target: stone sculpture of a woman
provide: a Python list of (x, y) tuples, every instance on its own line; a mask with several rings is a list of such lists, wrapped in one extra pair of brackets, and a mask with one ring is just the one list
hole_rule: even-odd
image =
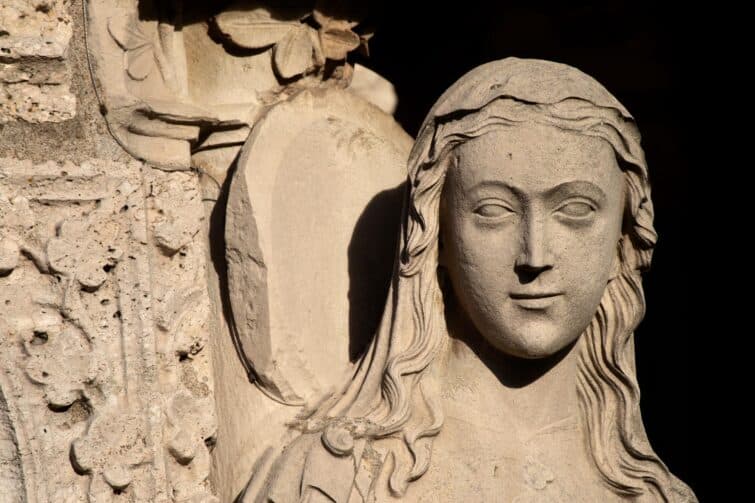
[(411, 501), (697, 501), (691, 490), (671, 474), (651, 448), (642, 424), (634, 360), (633, 332), (645, 313), (641, 274), (649, 267), (656, 238), (647, 169), (638, 130), (629, 112), (595, 80), (572, 67), (551, 62), (510, 58), (479, 66), (460, 79), (438, 100), (423, 124), (409, 160), (408, 191), (394, 273), (382, 322), (350, 383), (301, 419), (284, 449), (261, 460), (241, 500), (283, 503), (305, 501), (382, 501), (400, 498)]

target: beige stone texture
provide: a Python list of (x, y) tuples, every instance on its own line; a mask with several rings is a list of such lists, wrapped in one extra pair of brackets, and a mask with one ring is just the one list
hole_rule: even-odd
[(61, 122), (74, 118), (76, 111), (76, 98), (70, 90), (70, 73), (67, 63), (70, 41), (72, 37), (72, 21), (69, 12), (69, 2), (62, 0), (8, 0), (0, 3), (0, 124), (20, 120), (30, 123)]
[[(3, 491), (16, 496), (8, 501), (109, 501), (119, 493), (132, 501), (180, 501), (210, 496), (208, 443), (213, 441), (216, 432), (211, 362), (206, 350), (209, 306), (205, 283), (205, 246), (198, 238), (202, 220), (197, 181), (191, 175), (161, 173), (134, 161), (127, 164), (95, 160), (79, 164), (50, 162), (41, 164), (4, 158), (0, 160), (0, 269), (0, 346), (3, 439)], [(175, 207), (187, 208), (187, 214), (175, 215)]]
[[(101, 159), (127, 162), (132, 159), (116, 142), (108, 131), (108, 126), (102, 115), (91, 75), (87, 52), (82, 0), (73, 0), (69, 2), (55, 2), (58, 17), (42, 12), (31, 14), (32, 18), (50, 18), (70, 32), (65, 59), (47, 58), (0, 59), (0, 100), (19, 98), (15, 94), (9, 98), (4, 89), (6, 85), (22, 85), (22, 89), (51, 90), (58, 89), (64, 93), (69, 92), (75, 100), (75, 114), (60, 122), (30, 122), (14, 118), (4, 123), (0, 120), (0, 156), (30, 160), (36, 163), (41, 163), (51, 160), (79, 163), (94, 159)], [(34, 12), (33, 2), (7, 3), (16, 6), (23, 4), (25, 11)], [(0, 37), (0, 48), (8, 37)], [(0, 26), (2, 30), (12, 33), (12, 29)], [(17, 13), (18, 9), (13, 8), (11, 12)]]

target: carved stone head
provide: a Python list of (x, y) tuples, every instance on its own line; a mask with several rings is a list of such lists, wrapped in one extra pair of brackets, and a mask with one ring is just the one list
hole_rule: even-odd
[[(641, 275), (649, 266), (656, 237), (647, 168), (636, 123), (627, 110), (597, 81), (570, 66), (546, 61), (509, 58), (480, 66), (461, 78), (438, 100), (424, 122), (409, 159), (409, 184), (396, 269), (382, 322), (352, 382), (308, 417), (308, 431), (323, 430), (323, 444), (336, 431), (346, 430), (356, 439), (397, 439), (387, 447), (393, 460), (388, 481), (393, 495), (403, 495), (411, 483), (429, 471), (434, 438), (443, 430), (443, 364), (451, 328), (446, 319), (444, 286), (449, 286), (463, 313), (491, 346), (515, 358), (545, 358), (572, 344), (582, 433), (596, 474), (616, 496), (694, 502), (694, 494), (671, 473), (652, 450), (642, 425), (634, 363), (633, 332), (645, 313)], [(314, 485), (328, 472), (320, 466), (307, 475)]]

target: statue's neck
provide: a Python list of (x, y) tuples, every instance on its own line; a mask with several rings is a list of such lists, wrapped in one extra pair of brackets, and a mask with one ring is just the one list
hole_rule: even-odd
[(527, 436), (569, 419), (576, 419), (579, 413), (576, 376), (577, 372), (578, 344), (574, 344), (553, 357), (537, 360), (529, 360), (511, 357), (494, 348), (484, 340), (469, 322), (451, 317), (449, 325), (451, 336), (443, 370), (443, 387), (449, 414), (461, 414), (484, 421), (492, 421), (502, 428), (515, 428), (520, 435)]

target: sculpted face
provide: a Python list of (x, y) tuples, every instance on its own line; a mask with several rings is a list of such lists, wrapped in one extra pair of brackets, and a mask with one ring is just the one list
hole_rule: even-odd
[(521, 358), (540, 358), (552, 355), (572, 342), (584, 331), (595, 314), (608, 281), (617, 273), (619, 264), (617, 246), (622, 230), (625, 182), (611, 146), (604, 140), (561, 130), (547, 125), (525, 123), (517, 126), (501, 126), (455, 148), (442, 195), (440, 264), (446, 268), (458, 302), (482, 336), (497, 349)]

